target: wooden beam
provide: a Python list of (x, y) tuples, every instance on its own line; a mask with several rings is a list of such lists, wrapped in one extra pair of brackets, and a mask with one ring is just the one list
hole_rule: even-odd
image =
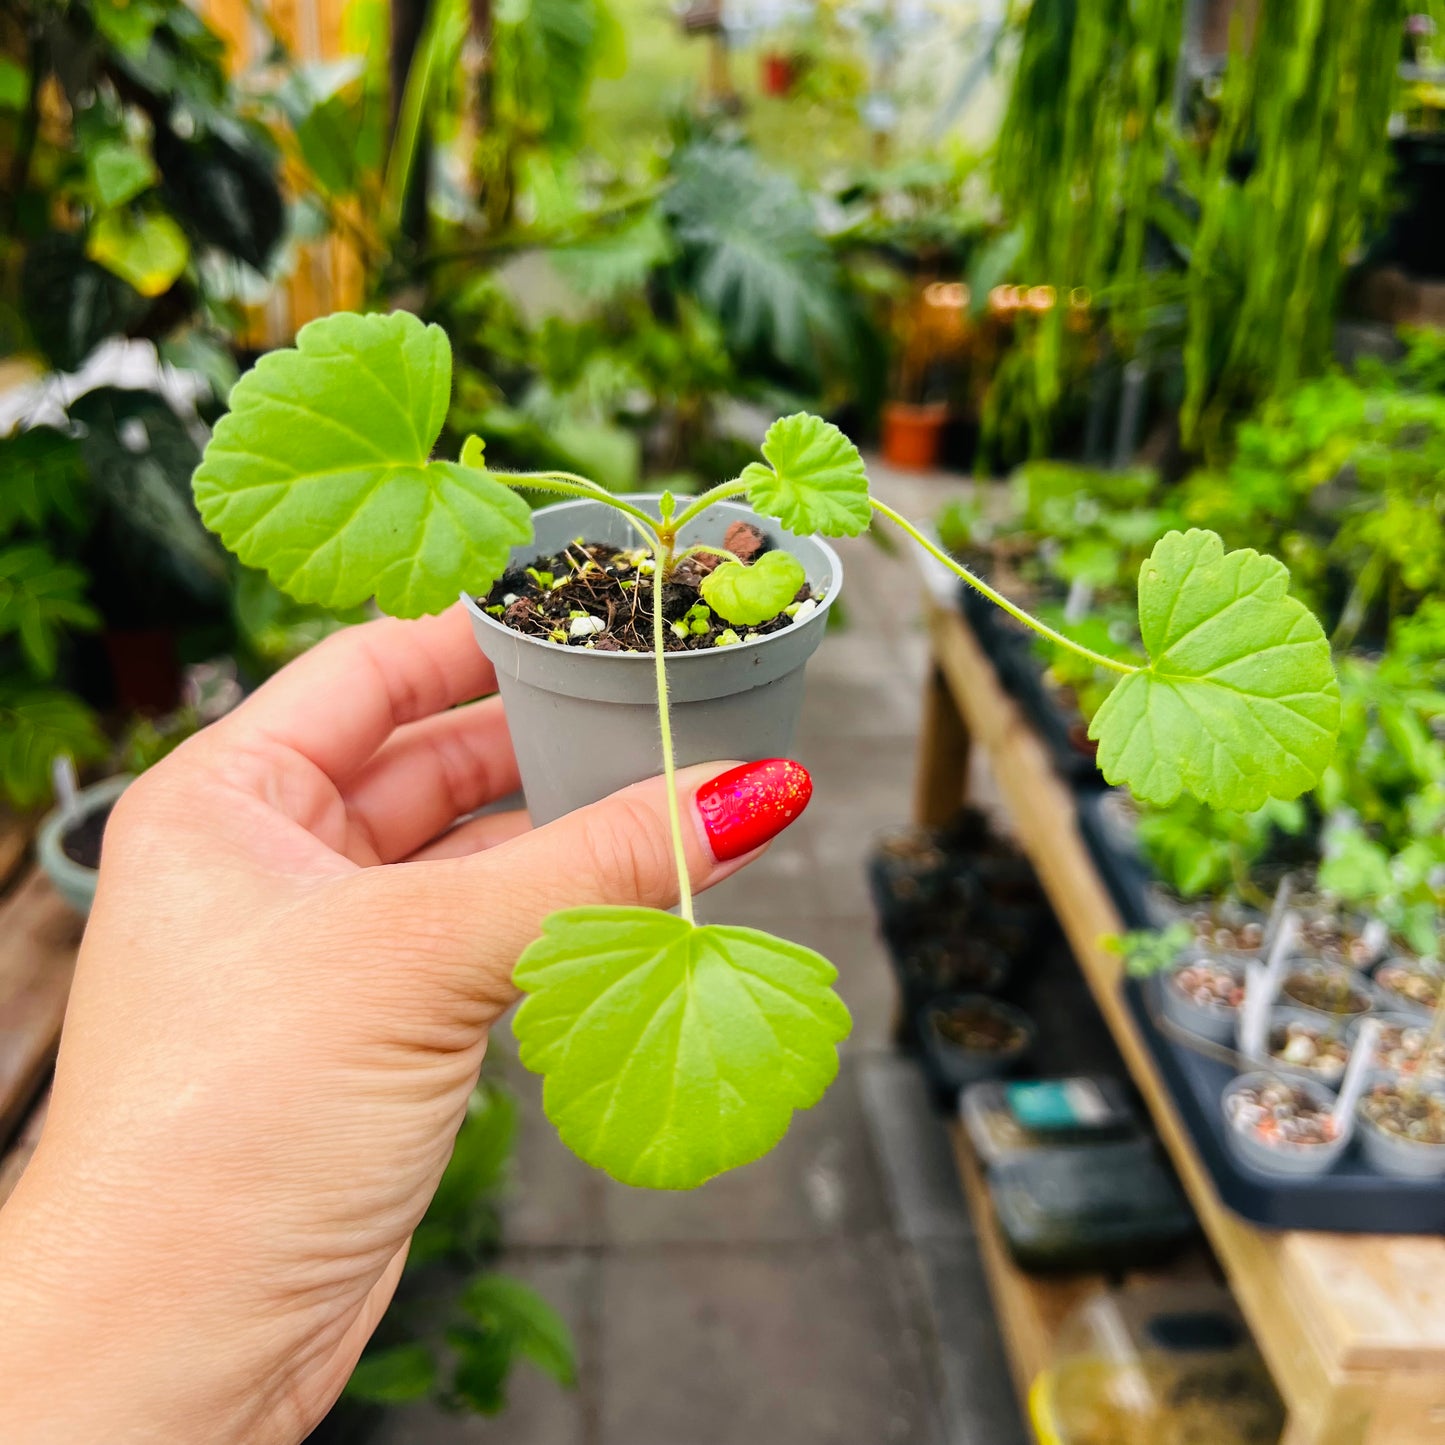
[(62, 901), (43, 873), (34, 869), (0, 907), (0, 1145), (10, 1137), (54, 1060), (84, 922)]

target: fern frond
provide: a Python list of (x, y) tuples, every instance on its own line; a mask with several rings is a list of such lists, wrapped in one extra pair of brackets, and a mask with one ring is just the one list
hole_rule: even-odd
[(61, 690), (0, 683), (0, 795), (20, 809), (35, 805), (50, 795), (52, 764), (56, 758), (67, 754), (78, 762), (95, 761), (106, 755), (109, 746), (92, 711), (78, 698)]

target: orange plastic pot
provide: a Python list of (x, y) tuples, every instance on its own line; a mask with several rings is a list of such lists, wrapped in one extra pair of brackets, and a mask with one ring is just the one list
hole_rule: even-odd
[(885, 462), (896, 467), (921, 470), (937, 466), (943, 429), (947, 419), (947, 403), (914, 404), (890, 401), (884, 405), (882, 413), (882, 451)]

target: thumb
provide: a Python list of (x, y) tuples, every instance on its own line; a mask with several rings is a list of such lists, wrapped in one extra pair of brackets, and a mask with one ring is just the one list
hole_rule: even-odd
[[(678, 865), (672, 837), (665, 780), (659, 777), (641, 782), (513, 840), (505, 847), (527, 869), (553, 867), (538, 889), (536, 924), (554, 909), (591, 904), (620, 904), (667, 908), (679, 902)], [(739, 870), (803, 812), (812, 794), (811, 778), (802, 765), (782, 758), (756, 762), (703, 764), (678, 771), (676, 789), (687, 873), (693, 890), (702, 891)]]
[[(669, 907), (679, 902), (679, 888), (665, 782), (661, 776), (633, 785), (544, 826), (466, 857), (398, 865), (388, 872), (406, 875), (413, 905), (423, 902), (433, 920), (449, 918), (466, 930), (465, 966), (479, 971), (482, 986), (507, 978), (523, 949), (540, 935), (544, 918), (558, 909), (599, 904)], [(757, 762), (705, 764), (679, 770), (676, 780), (683, 850), (691, 888), (700, 892), (738, 871), (804, 811), (812, 792), (811, 778), (801, 765), (783, 758)]]

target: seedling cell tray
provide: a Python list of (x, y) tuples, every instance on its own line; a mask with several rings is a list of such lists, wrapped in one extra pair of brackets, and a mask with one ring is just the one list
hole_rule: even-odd
[(1219, 1101), (1235, 1070), (1167, 1037), (1154, 1023), (1148, 991), (1157, 985), (1154, 980), (1125, 979), (1123, 994), (1170, 1098), (1223, 1202), (1242, 1218), (1270, 1228), (1380, 1234), (1439, 1234), (1445, 1231), (1445, 1191), (1439, 1179), (1412, 1180), (1389, 1177), (1370, 1169), (1361, 1157), (1357, 1139), (1330, 1173), (1304, 1178), (1268, 1175), (1239, 1162), (1230, 1150)]

